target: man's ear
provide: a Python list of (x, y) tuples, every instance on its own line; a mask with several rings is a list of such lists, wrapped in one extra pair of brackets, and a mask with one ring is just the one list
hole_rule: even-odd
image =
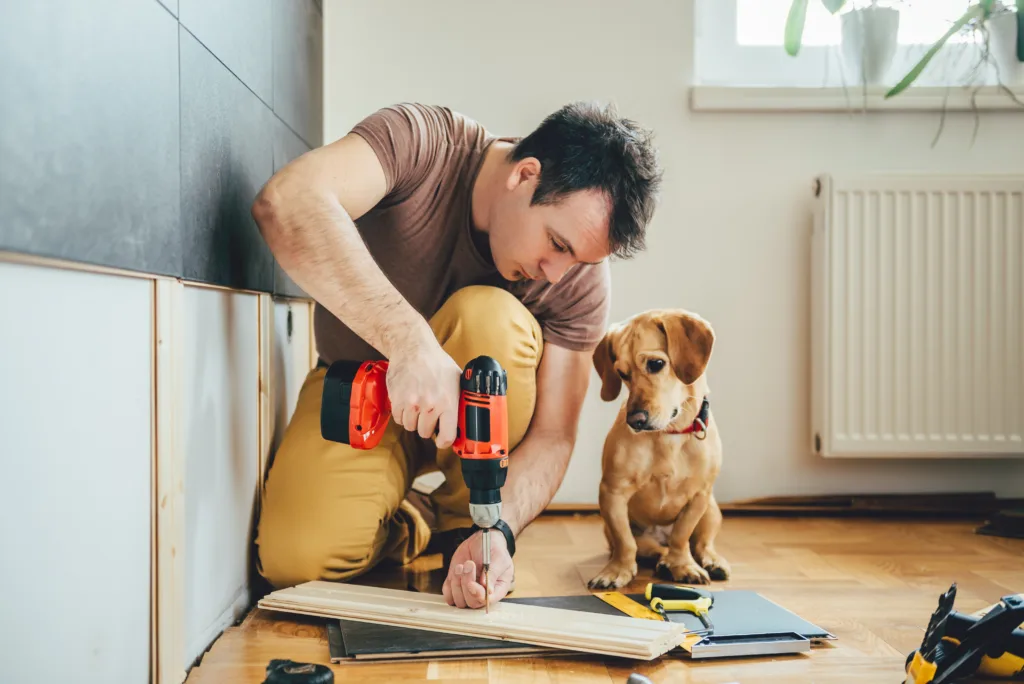
[(668, 354), (676, 375), (687, 385), (691, 384), (704, 373), (710, 359), (715, 338), (713, 329), (707, 321), (689, 312), (681, 311), (663, 315), (657, 322), (666, 335)]
[(516, 162), (507, 179), (507, 189), (511, 191), (515, 189), (522, 184), (539, 182), (541, 167), (540, 161), (534, 157), (526, 157)]
[(601, 398), (607, 402), (616, 399), (621, 391), (621, 379), (614, 368), (615, 358), (613, 346), (613, 334), (610, 330), (604, 336), (593, 352), (593, 364), (602, 381)]

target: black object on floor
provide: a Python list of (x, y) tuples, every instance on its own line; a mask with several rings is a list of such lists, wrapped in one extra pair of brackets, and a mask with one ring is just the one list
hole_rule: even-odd
[(267, 667), (267, 677), (262, 684), (333, 684), (334, 680), (333, 671), (326, 666), (319, 664), (301, 663), (285, 659), (276, 659), (270, 661)]
[(1006, 509), (994, 513), (985, 524), (976, 529), (976, 533), (984, 535), (1024, 539), (1024, 509)]
[[(341, 619), (328, 621), (328, 634), (331, 660), (335, 662), (368, 661), (383, 659), (466, 656), (476, 657), (511, 656), (519, 652), (532, 654), (547, 650), (528, 644)], [(752, 591), (729, 590), (715, 592), (715, 601), (709, 613), (715, 628), (713, 637), (717, 643), (732, 638), (749, 640), (780, 635), (794, 635), (807, 640), (826, 640), (835, 638), (832, 634)], [(573, 596), (505, 598), (502, 603), (519, 603), (612, 615), (624, 615), (621, 611), (591, 594)], [(669, 621), (683, 623), (691, 630), (700, 630), (704, 627), (699, 617), (686, 613), (669, 613)], [(647, 605), (643, 594), (626, 594), (630, 598), (643, 605)], [(683, 655), (682, 649), (673, 649), (672, 654)]]

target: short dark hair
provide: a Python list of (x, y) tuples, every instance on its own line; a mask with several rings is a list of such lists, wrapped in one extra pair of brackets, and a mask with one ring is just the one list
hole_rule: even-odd
[(614, 105), (601, 105), (591, 102), (573, 102), (548, 115), (536, 129), (517, 143), (509, 156), (513, 162), (533, 157), (541, 162), (540, 177), (531, 204), (555, 203), (571, 192), (593, 189), (602, 190), (611, 200), (609, 238), (613, 255), (628, 258), (644, 248), (646, 228), (656, 208), (662, 176), (651, 132), (630, 119), (618, 117)]

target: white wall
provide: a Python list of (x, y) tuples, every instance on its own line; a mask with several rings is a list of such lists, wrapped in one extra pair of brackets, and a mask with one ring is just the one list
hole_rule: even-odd
[(186, 286), (184, 298), (184, 362), (185, 520), (185, 577), (186, 611), (185, 665), (190, 664), (224, 628), (243, 615), (249, 604), (249, 573), (259, 465), (259, 324), (257, 295)]
[(26, 682), (43, 678), (51, 681), (148, 683), (150, 679), (150, 637), (152, 373), (152, 285), (148, 280), (63, 271), (0, 262), (0, 414), (0, 582), (5, 594), (0, 603), (0, 657), (6, 682)]
[[(693, 1), (535, 0), (497, 4), (450, 0), (415, 3), (398, 0), (326, 0), (325, 5), (325, 140), (332, 141), (374, 108), (398, 101), (417, 100), (448, 105), (475, 117), (499, 134), (526, 134), (546, 114), (576, 97), (614, 100), (622, 112), (655, 129), (666, 169), (664, 200), (650, 231), (649, 251), (632, 262), (614, 264), (613, 319), (650, 307), (677, 306), (696, 310), (712, 322), (719, 337), (710, 374), (713, 410), (723, 432), (726, 462), (716, 491), (722, 500), (798, 493), (987, 490), (1006, 496), (1024, 494), (1024, 463), (1018, 461), (826, 462), (809, 452), (809, 279), (810, 188), (814, 174), (867, 171), (1024, 172), (1020, 137), (1024, 120), (1020, 112), (984, 113), (976, 142), (971, 145), (972, 115), (950, 115), (940, 144), (930, 147), (940, 114), (700, 114), (687, 110), (687, 88), (693, 72)], [(595, 374), (572, 465), (556, 501), (596, 502), (601, 442), (616, 407), (599, 402)]]

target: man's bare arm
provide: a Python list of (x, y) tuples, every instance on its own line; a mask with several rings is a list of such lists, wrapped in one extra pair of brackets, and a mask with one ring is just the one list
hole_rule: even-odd
[(510, 456), (507, 480), (502, 492), (504, 518), (516, 535), (539, 515), (553, 498), (563, 478), (575, 444), (580, 414), (589, 383), (591, 371), (591, 354), (587, 352), (574, 352), (548, 343), (544, 350), (537, 377), (537, 402), (530, 428), (522, 441)]
[(390, 358), (400, 348), (433, 336), (426, 322), (397, 291), (375, 263), (352, 222), (369, 210), (383, 197), (386, 185), (383, 169), (371, 147), (358, 135), (350, 134), (335, 142), (310, 152), (295, 160), (275, 174), (259, 193), (252, 207), (252, 213), (266, 242), (283, 269), (301, 288), (375, 348)]
[(340, 140), (302, 155), (275, 174), (259, 193), (251, 212), (274, 257), (296, 284), (390, 361), (387, 381), (394, 419), (407, 429), (429, 439), (437, 431), (436, 444), (444, 449), (454, 441), (457, 424), (458, 381), (462, 369), (441, 349), (427, 321), (404, 299), (377, 265), (353, 223), (385, 195), (386, 180), (381, 163), (367, 141), (352, 132)]

